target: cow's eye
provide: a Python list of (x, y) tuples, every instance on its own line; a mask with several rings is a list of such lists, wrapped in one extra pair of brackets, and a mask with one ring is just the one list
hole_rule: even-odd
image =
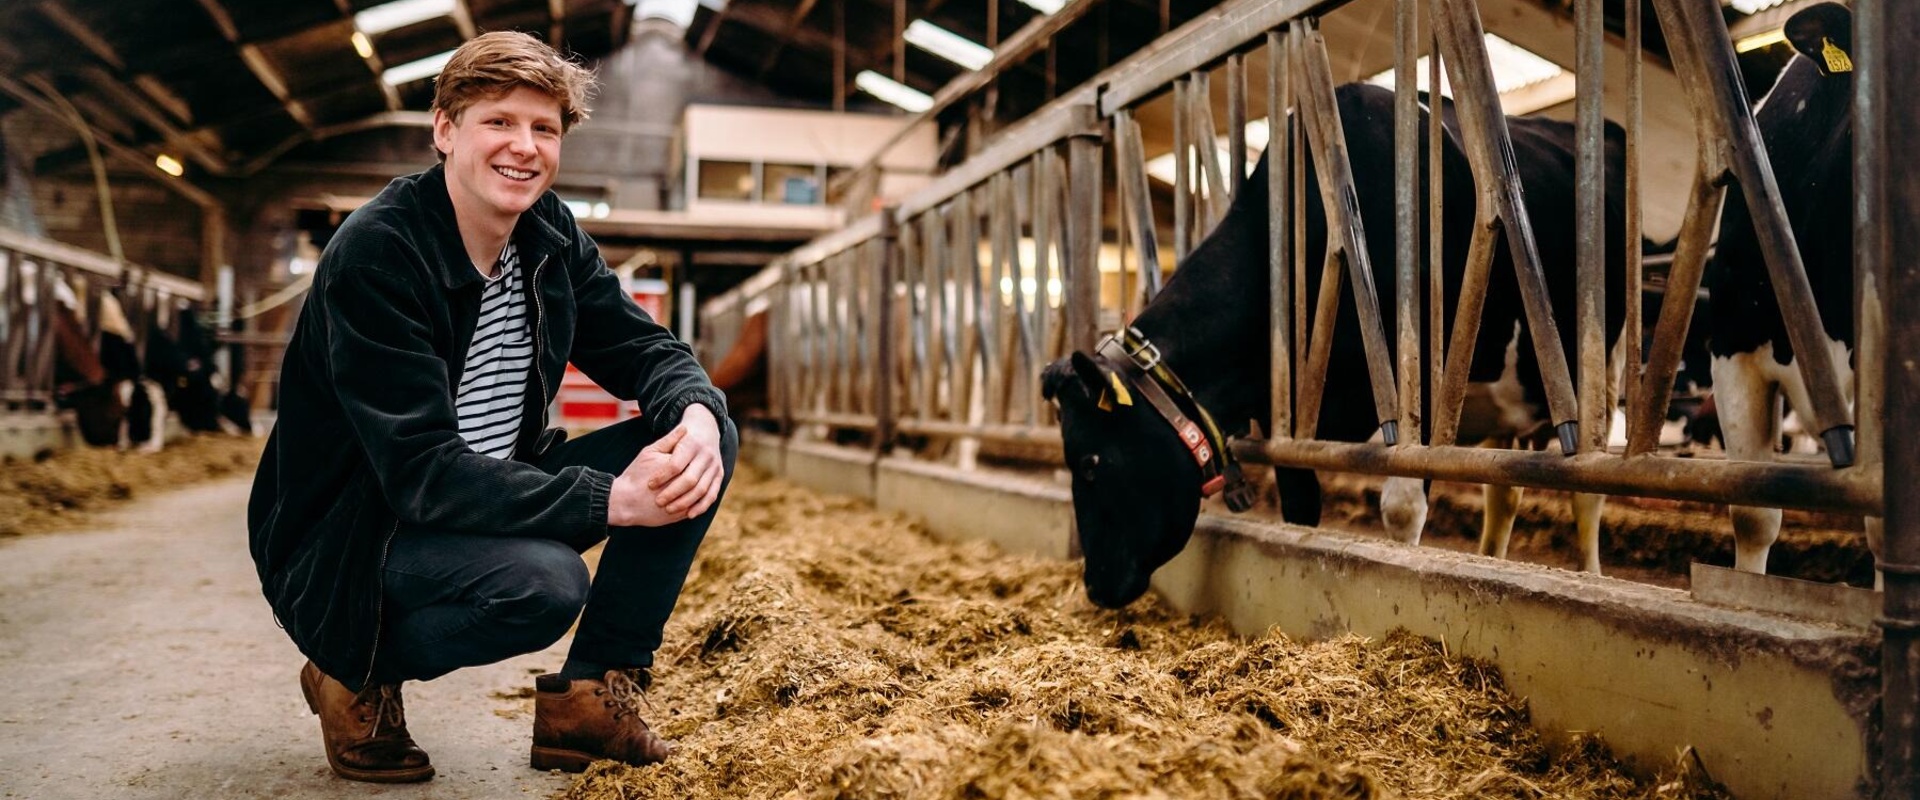
[(1079, 470), (1081, 475), (1085, 480), (1090, 482), (1096, 479), (1097, 471), (1100, 461), (1098, 454), (1094, 455), (1088, 455), (1081, 458), (1079, 464)]

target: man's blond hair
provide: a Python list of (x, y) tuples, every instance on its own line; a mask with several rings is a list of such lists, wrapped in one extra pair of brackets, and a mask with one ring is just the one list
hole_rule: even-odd
[[(457, 125), (465, 110), (481, 100), (499, 97), (523, 86), (553, 97), (560, 105), (562, 133), (587, 119), (590, 111), (587, 104), (594, 86), (594, 76), (590, 71), (566, 59), (540, 39), (522, 32), (498, 31), (479, 35), (458, 48), (436, 78), (431, 110), (442, 112)], [(443, 162), (447, 154), (435, 150)]]

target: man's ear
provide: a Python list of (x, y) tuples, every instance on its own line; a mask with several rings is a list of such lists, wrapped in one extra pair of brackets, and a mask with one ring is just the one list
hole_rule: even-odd
[(1851, 13), (1847, 8), (1836, 3), (1828, 2), (1809, 7), (1794, 14), (1784, 26), (1784, 33), (1794, 49), (1810, 59), (1822, 75), (1832, 75), (1854, 71), (1851, 56)]
[(437, 109), (432, 112), (432, 131), (435, 149), (444, 154), (451, 152), (453, 130), (456, 123), (444, 109)]

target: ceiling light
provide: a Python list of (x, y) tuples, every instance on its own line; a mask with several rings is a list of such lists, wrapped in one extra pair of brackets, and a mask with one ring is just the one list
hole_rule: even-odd
[(639, 0), (634, 11), (635, 17), (640, 19), (653, 18), (664, 18), (684, 29), (690, 26), (699, 4), (696, 0)]
[(170, 175), (176, 177), (182, 176), (184, 172), (184, 168), (182, 163), (176, 159), (166, 154), (161, 154), (156, 157), (155, 162), (156, 167)]
[(454, 8), (454, 0), (397, 0), (354, 14), (354, 24), (357, 29), (370, 35), (382, 33), (426, 20), (451, 14)]
[(908, 111), (917, 113), (925, 111), (932, 107), (933, 101), (931, 97), (908, 86), (896, 82), (868, 69), (858, 74), (855, 81), (857, 87), (884, 101)]
[[(1519, 46), (1492, 34), (1486, 34), (1484, 39), (1492, 71), (1496, 92), (1503, 94), (1555, 78), (1564, 72), (1559, 66)], [(1416, 61), (1417, 91), (1429, 91), (1428, 78), (1429, 71), (1427, 58), (1423, 57)], [(1390, 69), (1369, 78), (1367, 83), (1391, 89), (1394, 85), (1394, 72)], [(1442, 75), (1441, 96), (1452, 97), (1449, 76)]]
[(1783, 29), (1777, 29), (1743, 38), (1736, 42), (1737, 51), (1743, 53), (1763, 48), (1786, 41), (1786, 36)]
[(1051, 14), (1057, 12), (1064, 4), (1066, 0), (1022, 0), (1020, 1), (1043, 14)]
[(357, 53), (364, 59), (372, 57), (374, 52), (371, 42), (363, 32), (356, 30), (351, 34), (351, 41)]
[(383, 73), (382, 80), (389, 85), (398, 86), (417, 80), (436, 76), (451, 58), (454, 51), (450, 50), (439, 54), (386, 69)]
[(1745, 14), (1751, 15), (1781, 4), (1786, 0), (1729, 0), (1728, 5)]
[(993, 55), (991, 50), (966, 38), (925, 20), (916, 20), (905, 29), (903, 37), (907, 42), (970, 70), (978, 70), (990, 62)]

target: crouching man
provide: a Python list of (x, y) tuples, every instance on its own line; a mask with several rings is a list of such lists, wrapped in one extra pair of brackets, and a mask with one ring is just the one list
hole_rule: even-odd
[[(580, 623), (562, 670), (537, 677), (532, 767), (578, 771), (597, 758), (639, 765), (661, 761), (673, 751), (640, 716), (654, 651), (733, 469), (738, 442), (723, 401), (687, 348), (637, 307), (563, 204), (552, 192), (565, 133), (586, 118), (592, 76), (531, 36), (492, 32), (465, 43), (438, 75), (432, 107), (434, 146), (442, 163), (400, 179), (350, 216), (326, 248), (285, 356), (279, 416), (255, 480), (249, 510), (250, 549), (274, 614), (307, 659), (298, 685), (320, 722), (328, 763), (344, 779), (383, 782), (426, 781), (434, 769), (405, 726), (401, 685), (543, 649)], [(569, 441), (544, 423), (568, 360), (616, 396), (638, 400), (645, 415)], [(579, 552), (604, 541), (607, 547), (591, 580)]]

